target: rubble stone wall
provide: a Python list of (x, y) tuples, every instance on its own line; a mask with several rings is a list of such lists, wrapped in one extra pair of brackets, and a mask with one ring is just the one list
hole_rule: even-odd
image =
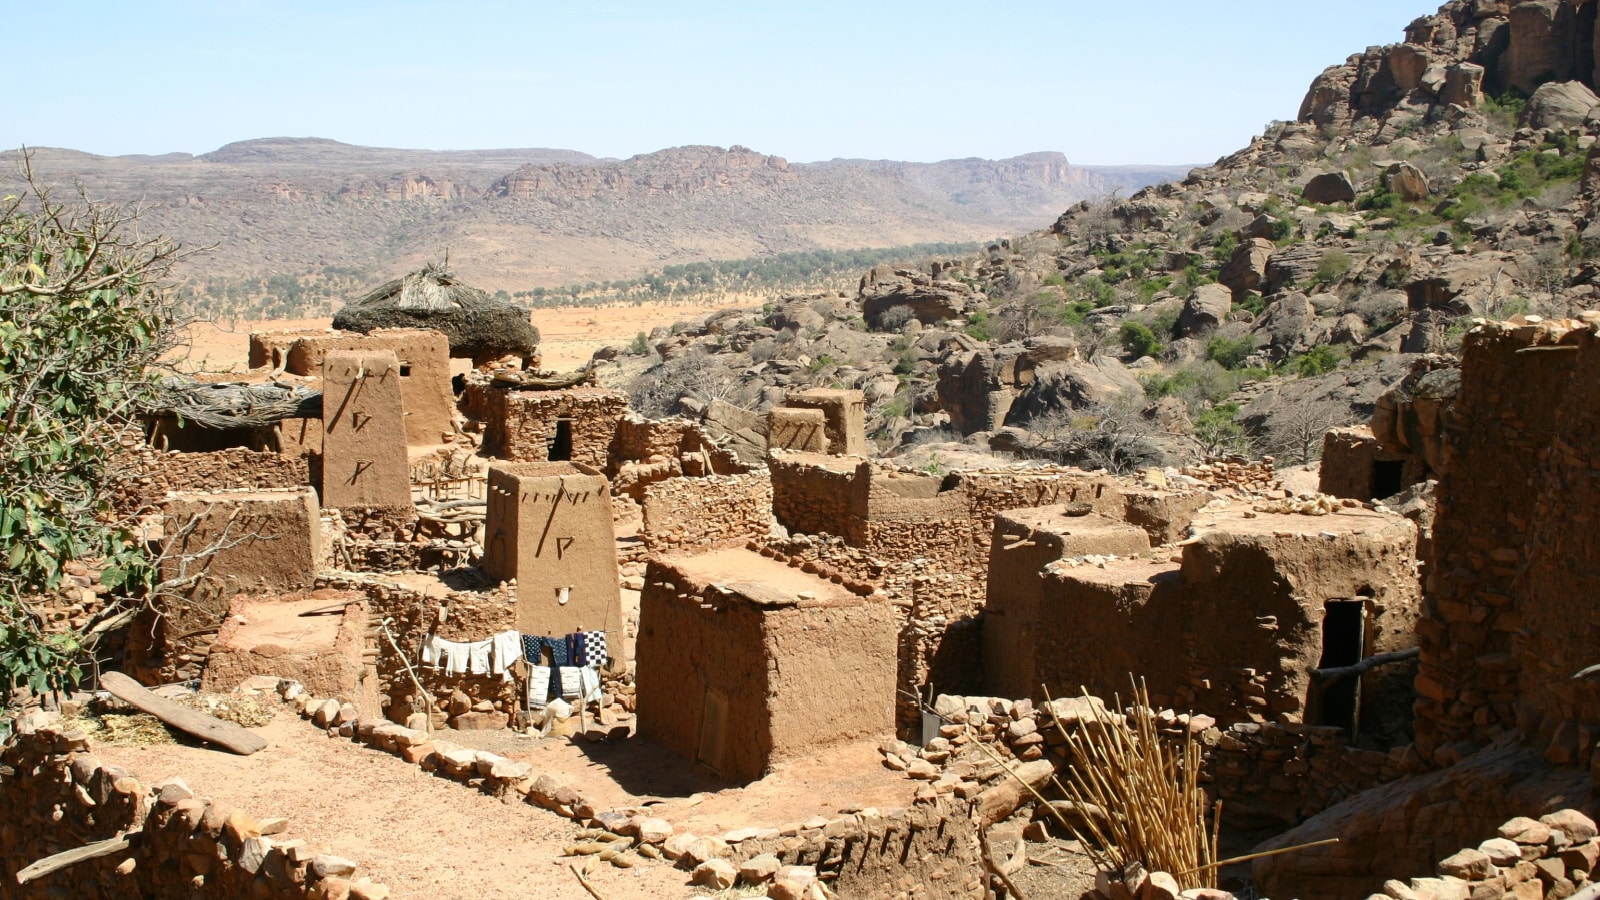
[(108, 490), (117, 511), (124, 513), (154, 509), (173, 491), (217, 491), (235, 489), (274, 490), (309, 485), (311, 481), (305, 459), (243, 448), (200, 453), (159, 451), (151, 447), (119, 454), (108, 466), (113, 477)]
[(627, 409), (628, 399), (625, 393), (597, 388), (578, 388), (554, 391), (515, 391), (492, 385), (469, 387), (469, 391), (481, 391), (481, 400), (468, 404), (474, 407), (481, 405), (486, 423), (482, 451), (486, 455), (513, 461), (548, 462), (559, 431), (559, 423), (566, 419), (570, 444), (569, 460), (606, 472), (610, 465), (612, 444)]
[[(306, 898), (349, 895), (354, 863), (309, 848), (304, 840), (262, 837), (260, 823), (248, 814), (194, 796), (179, 778), (150, 786), (123, 769), (101, 763), (81, 732), (63, 731), (52, 715), (35, 713), (16, 720), (20, 730), (0, 750), (0, 762), (11, 770), (0, 781), (0, 807), (6, 811), (0, 830), (0, 877), (7, 885), (5, 896), (22, 900), (68, 897), (96, 900), (128, 897), (257, 898)], [(21, 886), (15, 874), (32, 861), (131, 831), (140, 831), (129, 849), (71, 866)]]
[(780, 452), (771, 453), (769, 468), (773, 491), (773, 513), (777, 521), (792, 532), (806, 534), (839, 534), (850, 513), (857, 475), (855, 462), (818, 454)]
[(1593, 662), (1590, 641), (1572, 639), (1600, 628), (1600, 613), (1588, 602), (1595, 576), (1577, 562), (1593, 558), (1595, 476), (1591, 441), (1596, 427), (1594, 375), (1600, 352), (1590, 329), (1577, 323), (1535, 325), (1475, 327), (1466, 337), (1459, 396), (1446, 433), (1445, 470), (1439, 484), (1433, 560), (1426, 561), (1427, 619), (1418, 626), (1422, 653), (1416, 685), (1417, 748), (1425, 758), (1446, 766), (1486, 743), (1498, 731), (1520, 725), (1548, 744), (1557, 756), (1573, 762), (1588, 743), (1578, 733), (1600, 725), (1600, 688), (1570, 679), (1573, 673)]
[(1404, 775), (1404, 746), (1387, 752), (1348, 746), (1348, 734), (1339, 727), (1237, 723), (1222, 730), (1215, 744), (1207, 749), (1205, 770), (1215, 796), (1221, 800), (1225, 826), (1243, 828), (1294, 825), (1366, 789), (1398, 779)]
[(820, 828), (803, 828), (793, 837), (755, 838), (736, 844), (733, 859), (744, 860), (763, 854), (775, 855), (783, 865), (813, 866), (839, 897), (878, 897), (896, 900), (967, 900), (984, 895), (984, 877), (976, 827), (965, 802), (944, 797), (935, 803), (920, 804), (909, 809), (863, 810)]
[[(376, 662), (378, 702), (388, 720), (403, 724), (413, 712), (428, 711), (436, 727), (508, 724), (526, 701), (516, 683), (494, 675), (453, 674), (421, 663), (421, 646), (430, 631), (449, 641), (477, 641), (516, 627), (516, 597), (502, 586), (485, 592), (451, 591), (439, 598), (393, 583), (334, 578), (322, 581), (330, 587), (365, 591), (369, 604), (366, 650)], [(450, 699), (458, 693), (467, 700), (469, 708), (486, 701), (494, 711), (459, 722), (459, 709), (452, 713)], [(399, 653), (377, 627), (387, 618)], [(419, 695), (410, 673), (414, 671), (434, 705)]]
[(771, 530), (772, 481), (765, 473), (688, 479), (678, 478), (650, 484), (643, 493), (644, 543), (653, 550), (682, 549), (708, 549), (742, 546), (752, 539), (764, 539)]

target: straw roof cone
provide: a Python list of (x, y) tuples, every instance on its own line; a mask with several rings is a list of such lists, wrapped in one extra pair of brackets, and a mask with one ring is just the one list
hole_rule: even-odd
[(452, 358), (491, 359), (507, 355), (532, 356), (536, 351), (540, 338), (525, 309), (495, 299), (482, 290), (463, 284), (442, 266), (431, 264), (385, 284), (349, 303), (334, 316), (333, 325), (336, 329), (365, 333), (382, 328), (424, 328), (443, 332), (448, 338)]

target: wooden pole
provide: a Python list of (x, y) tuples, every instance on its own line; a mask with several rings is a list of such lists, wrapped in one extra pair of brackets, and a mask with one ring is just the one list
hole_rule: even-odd
[(143, 832), (132, 831), (122, 835), (69, 850), (38, 860), (19, 871), (16, 876), (17, 884), (25, 884), (81, 862), (87, 861), (111, 855), (129, 849)]
[(101, 687), (117, 698), (173, 727), (202, 740), (222, 747), (241, 755), (250, 755), (266, 748), (267, 741), (237, 724), (225, 721), (204, 713), (189, 709), (154, 694), (128, 676), (118, 672), (104, 672), (101, 676)]

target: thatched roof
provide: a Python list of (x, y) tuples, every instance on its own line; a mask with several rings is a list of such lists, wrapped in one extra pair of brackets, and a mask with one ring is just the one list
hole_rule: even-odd
[(322, 394), (304, 386), (277, 382), (259, 383), (197, 383), (188, 379), (175, 378), (163, 383), (155, 396), (142, 411), (149, 418), (175, 417), (203, 428), (224, 429), (266, 426), (287, 418), (316, 418), (322, 416)]
[(485, 292), (461, 283), (442, 266), (431, 265), (386, 283), (342, 308), (333, 319), (334, 328), (364, 333), (381, 328), (429, 328), (447, 334), (452, 358), (490, 358), (511, 354), (527, 356), (535, 352), (540, 335), (529, 320), (527, 311), (509, 303), (498, 301)]

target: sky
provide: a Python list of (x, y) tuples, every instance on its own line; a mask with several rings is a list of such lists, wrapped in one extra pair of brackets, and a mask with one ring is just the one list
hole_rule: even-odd
[(560, 148), (619, 158), (684, 144), (743, 145), (801, 163), (842, 157), (921, 161), (1059, 151), (1078, 164), (1200, 164), (1233, 152), (1274, 119), (1292, 119), (1313, 77), (1370, 45), (1398, 42), (1408, 21), (1434, 10), (1434, 2), (1267, 0), (1094, 0), (1010, 0), (1006, 2), (836, 0), (711, 2), (622, 0), (408, 2), (359, 0), (79, 0), (73, 3), (0, 0), (13, 86), (0, 125), (0, 148), (56, 145), (101, 154), (206, 152), (230, 142), (261, 137), (324, 137), (355, 144), (421, 149)]

